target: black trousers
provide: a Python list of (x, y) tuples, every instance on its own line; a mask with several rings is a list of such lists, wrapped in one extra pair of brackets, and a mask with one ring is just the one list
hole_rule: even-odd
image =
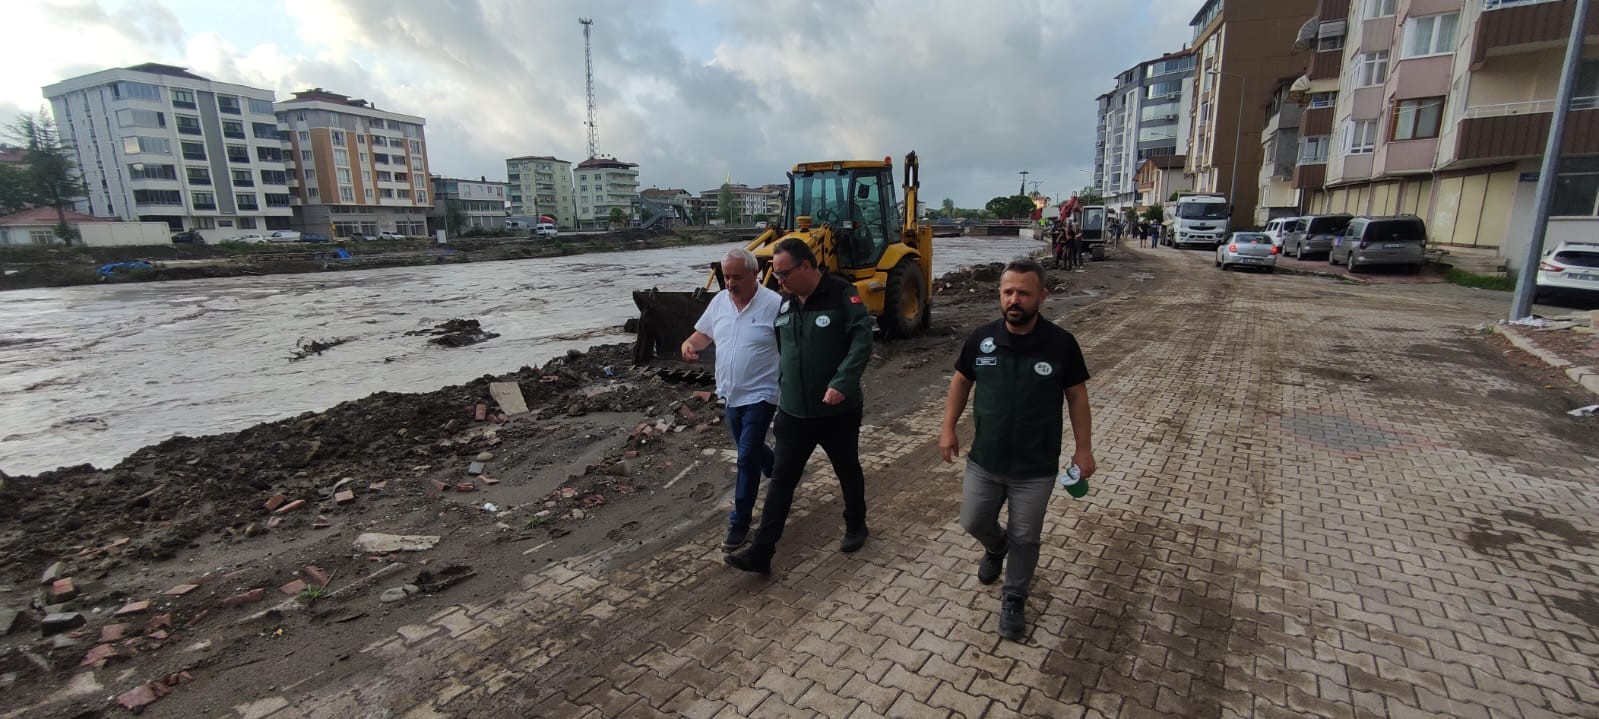
[(751, 550), (771, 556), (782, 536), (796, 490), (807, 462), (816, 447), (820, 446), (826, 453), (838, 478), (845, 506), (844, 517), (847, 528), (864, 528), (866, 523), (866, 507), (863, 472), (859, 459), (858, 443), (863, 411), (859, 408), (848, 414), (818, 418), (799, 418), (779, 410), (774, 423), (775, 465), (764, 503), (759, 526)]

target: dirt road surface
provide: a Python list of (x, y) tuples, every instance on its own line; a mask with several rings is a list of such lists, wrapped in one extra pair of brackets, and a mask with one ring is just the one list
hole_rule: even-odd
[[(1543, 381), (1470, 326), (1502, 312), (1497, 297), (1447, 285), (1352, 287), (1321, 278), (1218, 273), (1204, 255), (1138, 249), (1067, 275), (1045, 311), (1078, 334), (1089, 359), (1100, 471), (1087, 498), (1053, 500), (1027, 641), (1002, 643), (994, 633), (995, 590), (975, 583), (977, 545), (956, 525), (960, 467), (937, 460), (936, 432), (949, 365), (964, 331), (995, 313), (990, 273), (942, 283), (931, 337), (878, 347), (868, 379), (868, 416), (862, 439), (873, 538), (859, 554), (840, 555), (837, 486), (824, 466), (803, 484), (770, 580), (723, 568), (719, 543), (731, 478), (729, 444), (712, 408), (686, 388), (616, 371), (623, 349), (605, 348), (517, 373), (535, 418), (496, 423), (485, 381), (419, 396), (383, 395), (218, 439), (169, 441), (111, 472), (69, 471), (0, 488), (7, 606), (25, 610), (0, 653), (10, 716), (112, 716), (144, 701), (146, 716), (334, 717), (669, 716), (1198, 716), (1583, 715), (1598, 695), (1599, 607), (1594, 584), (1599, 426), (1564, 413), (1589, 402), (1571, 387)], [(63, 558), (87, 624), (46, 640), (17, 597), (41, 592), (39, 572)], [(355, 552), (350, 542), (366, 531), (439, 536), (436, 548), (412, 553)], [(309, 503), (280, 515), (259, 508), (276, 494)], [(300, 591), (296, 603), (276, 588), (297, 579), (321, 585), (328, 591)], [(472, 492), (438, 491), (434, 482), (474, 482)], [(150, 608), (106, 617), (132, 600), (153, 600)], [(479, 456), (495, 485), (467, 473)], [(103, 640), (111, 623), (125, 624), (122, 640)], [(181, 597), (161, 594), (179, 584), (199, 585)]]

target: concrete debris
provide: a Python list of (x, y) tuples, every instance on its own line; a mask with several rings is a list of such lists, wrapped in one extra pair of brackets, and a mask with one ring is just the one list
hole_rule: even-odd
[(505, 414), (514, 416), (527, 413), (529, 410), (522, 392), (518, 383), (514, 381), (507, 382), (494, 382), (489, 385), (490, 394), (498, 404), (501, 410)]
[(441, 538), (435, 535), (399, 535), (380, 533), (363, 533), (356, 538), (354, 544), (355, 549), (364, 553), (377, 554), (404, 551), (425, 551), (436, 546)]
[(1596, 404), (1568, 411), (1568, 415), (1576, 417), (1594, 416), (1599, 415), (1599, 404)]
[(474, 459), (478, 462), (488, 462), (494, 460), (494, 454), (486, 451), (478, 454)]
[(467, 470), (468, 475), (474, 476), (482, 474), (484, 469), (484, 463), (480, 461), (474, 461), (469, 466)]
[(87, 621), (81, 613), (75, 612), (48, 613), (41, 622), (42, 635), (48, 637), (75, 629), (84, 625)]
[(44, 572), (40, 582), (41, 585), (49, 585), (62, 576), (65, 572), (65, 563), (61, 561), (57, 561), (49, 566)]

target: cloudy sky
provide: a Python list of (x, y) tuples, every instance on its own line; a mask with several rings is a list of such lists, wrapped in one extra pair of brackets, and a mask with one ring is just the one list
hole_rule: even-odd
[(586, 156), (583, 49), (578, 16), (593, 17), (600, 151), (640, 165), (640, 185), (705, 190), (727, 178), (750, 184), (783, 181), (783, 172), (797, 161), (921, 154), (924, 200), (935, 205), (945, 196), (968, 208), (1017, 189), (1023, 169), (1052, 196), (1087, 185), (1093, 152), (1094, 98), (1112, 87), (1112, 76), (1143, 59), (1182, 47), (1200, 0), (467, 0), (257, 0), (242, 3), (181, 0), (27, 0), (7, 8), (8, 38), (0, 47), (0, 118), (42, 106), (41, 86), (87, 72), (150, 61), (180, 65), (216, 80), (274, 89), (280, 97), (314, 86), (372, 100), (381, 108), (426, 117), (431, 166), (443, 174), (504, 179), (504, 157), (544, 153), (575, 161)]

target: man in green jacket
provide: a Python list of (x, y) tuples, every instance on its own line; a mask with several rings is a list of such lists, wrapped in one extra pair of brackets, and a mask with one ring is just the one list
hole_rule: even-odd
[(778, 244), (770, 265), (784, 291), (775, 324), (780, 361), (779, 406), (774, 425), (775, 464), (755, 539), (745, 551), (725, 556), (727, 564), (740, 570), (767, 574), (789, 513), (795, 491), (810, 455), (818, 444), (825, 450), (837, 476), (845, 506), (845, 532), (839, 550), (852, 553), (862, 547), (867, 537), (864, 475), (859, 460), (858, 441), (863, 412), (861, 380), (872, 351), (872, 318), (852, 284), (819, 270), (814, 252), (802, 241), (794, 237)]

